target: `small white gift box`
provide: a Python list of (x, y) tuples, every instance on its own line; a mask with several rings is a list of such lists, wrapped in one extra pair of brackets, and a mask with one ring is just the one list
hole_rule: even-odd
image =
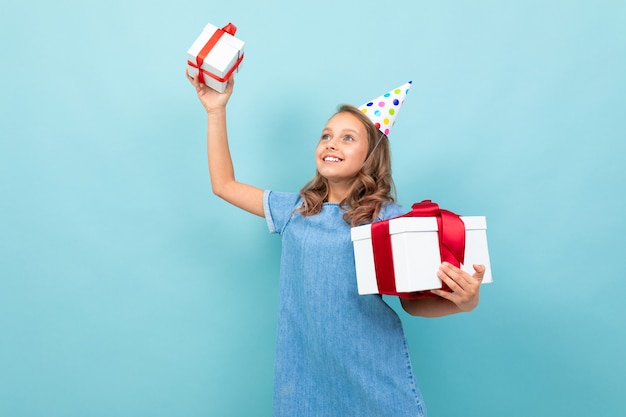
[(224, 92), (228, 80), (233, 72), (237, 71), (243, 57), (244, 42), (234, 36), (236, 31), (236, 27), (230, 23), (222, 28), (219, 28), (209, 23), (205, 27), (200, 35), (191, 46), (188, 51), (188, 72), (193, 78), (197, 78), (208, 86), (219, 92)]
[[(399, 217), (389, 220), (389, 230), (393, 255), (393, 262), (396, 290), (400, 293), (421, 291), (442, 288), (442, 281), (435, 275), (441, 262), (437, 221), (437, 217)], [(460, 216), (465, 226), (465, 246), (464, 263), (460, 268), (472, 275), (474, 272), (472, 264), (483, 264), (486, 268), (482, 283), (492, 283), (492, 277), (487, 242), (485, 217), (479, 216)], [(370, 224), (351, 228), (351, 237), (353, 242), (356, 266), (358, 294), (379, 294), (376, 276)]]

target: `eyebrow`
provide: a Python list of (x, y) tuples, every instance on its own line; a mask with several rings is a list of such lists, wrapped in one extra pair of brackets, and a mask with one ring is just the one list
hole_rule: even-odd
[[(351, 128), (344, 128), (346, 129), (342, 129), (338, 132), (345, 133), (351, 133), (356, 134), (360, 133), (356, 130)], [(324, 128), (323, 132), (332, 132), (334, 133), (333, 129), (329, 128)]]

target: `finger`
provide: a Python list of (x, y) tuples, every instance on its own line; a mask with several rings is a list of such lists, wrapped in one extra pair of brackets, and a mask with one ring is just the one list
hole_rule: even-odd
[(473, 273), (473, 278), (478, 280), (480, 283), (483, 280), (486, 269), (485, 265), (478, 264), (474, 264), (473, 267), (475, 271), (474, 275)]
[(226, 87), (225, 92), (230, 93), (232, 93), (235, 81), (234, 78), (234, 74), (228, 79)]
[(431, 293), (440, 297), (448, 300), (454, 303), (456, 299), (457, 298), (455, 294), (448, 291), (438, 289), (434, 289), (429, 291), (431, 292)]
[(437, 277), (443, 281), (453, 292), (456, 292), (463, 289), (462, 276), (452, 268), (455, 268), (451, 265), (442, 264), (437, 272)]
[(190, 75), (188, 69), (186, 71), (186, 75), (188, 79), (194, 87), (198, 88), (198, 84), (199, 84), (197, 80), (195, 80), (195, 78)]
[(200, 82), (189, 74), (188, 70), (186, 70), (186, 74), (188, 79), (195, 88), (197, 92), (201, 91), (203, 89), (204, 85), (205, 84)]
[(476, 287), (478, 281), (479, 286), (482, 282), (483, 277), (486, 269), (484, 265), (474, 264), (473, 267), (475, 272), (472, 276), (469, 273), (446, 262), (445, 262), (440, 266), (446, 273), (454, 279), (459, 286), (465, 289), (470, 289)]
[(467, 288), (471, 283), (471, 277), (466, 272), (455, 266), (447, 262), (443, 262), (439, 268), (438, 274), (439, 278), (443, 280), (442, 276), (443, 277), (454, 282), (455, 285), (459, 288)]

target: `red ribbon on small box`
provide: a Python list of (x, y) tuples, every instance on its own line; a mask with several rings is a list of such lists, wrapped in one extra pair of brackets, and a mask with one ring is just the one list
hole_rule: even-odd
[[(438, 205), (430, 200), (426, 200), (413, 204), (411, 211), (395, 218), (406, 217), (436, 217), (438, 228), (438, 238), (440, 250), (441, 261), (450, 263), (458, 267), (464, 262), (465, 242), (465, 225), (459, 216), (447, 210), (440, 209)], [(371, 225), (371, 233), (377, 285), (380, 294), (393, 295), (408, 299), (437, 297), (429, 291), (423, 291), (408, 293), (397, 293), (395, 285), (395, 276), (393, 264), (393, 257), (389, 227), (389, 219), (384, 221), (376, 222)], [(442, 282), (442, 289), (450, 291), (449, 287)]]
[(242, 53), (231, 69), (222, 78), (216, 75), (204, 70), (201, 68), (206, 57), (224, 34), (227, 33), (234, 36), (237, 30), (236, 26), (231, 23), (229, 23), (220, 29), (218, 28), (197, 55), (195, 63), (188, 61), (188, 65), (198, 69), (198, 82), (205, 83), (204, 74), (205, 74), (220, 82), (224, 82), (228, 80), (234, 71), (236, 70), (243, 59), (244, 55)]

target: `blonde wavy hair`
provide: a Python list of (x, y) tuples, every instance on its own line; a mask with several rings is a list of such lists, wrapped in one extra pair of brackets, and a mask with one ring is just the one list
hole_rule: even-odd
[[(349, 113), (357, 117), (365, 126), (368, 138), (368, 150), (365, 162), (355, 177), (347, 196), (339, 205), (345, 210), (343, 218), (349, 225), (354, 226), (373, 222), (377, 217), (382, 207), (386, 203), (395, 201), (395, 190), (391, 170), (391, 156), (388, 138), (374, 125), (370, 119), (357, 108), (351, 105), (344, 104), (339, 106), (338, 110), (333, 116), (340, 113)], [(314, 177), (301, 189), (300, 194), (304, 202), (298, 210), (303, 216), (311, 216), (320, 212), (329, 195), (328, 181), (316, 170)]]

